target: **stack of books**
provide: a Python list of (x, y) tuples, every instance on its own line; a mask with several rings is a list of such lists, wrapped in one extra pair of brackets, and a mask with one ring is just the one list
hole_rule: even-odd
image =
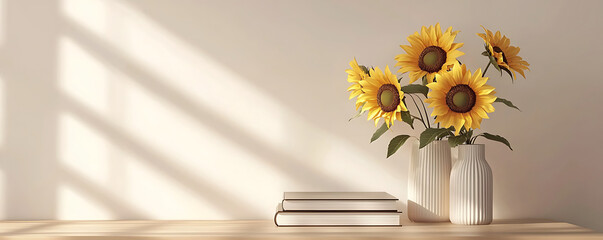
[(275, 215), (274, 221), (277, 226), (400, 226), (400, 213), (397, 209), (398, 198), (384, 192), (285, 192), (282, 202), (279, 206)]

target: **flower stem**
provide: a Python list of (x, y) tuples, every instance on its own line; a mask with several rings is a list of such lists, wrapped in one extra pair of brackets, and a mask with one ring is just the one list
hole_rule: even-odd
[(475, 144), (476, 139), (480, 136), (482, 136), (482, 134), (479, 134), (475, 136), (470, 139), (470, 144)]
[[(439, 140), (442, 140), (443, 138), (443, 136), (440, 136), (435, 139)], [(440, 128), (440, 124), (438, 121), (437, 126), (438, 130)], [(437, 116), (434, 116), (434, 124), (435, 126), (435, 121), (437, 118)]]
[(425, 123), (423, 116), (420, 109), (417, 104), (412, 94), (408, 94), (411, 98), (416, 107), (418, 112), (419, 112), (420, 116), (420, 119), (423, 124), (425, 128), (428, 128), (426, 124)]
[[(423, 101), (420, 101), (421, 100), (420, 96), (417, 96), (418, 99), (421, 103), (425, 114), (425, 119), (427, 122), (427, 127), (430, 128), (431, 128), (430, 122), (427, 111), (426, 110), (425, 105)], [(420, 112), (420, 109), (417, 110)], [(418, 109), (418, 106), (417, 107)]]
[[(425, 105), (423, 101), (421, 101), (425, 114), (429, 128), (431, 128), (430, 122), (427, 111)], [(420, 101), (422, 99), (418, 96), (416, 97), (419, 98)]]
[(482, 74), (482, 77), (484, 77), (486, 72), (487, 72), (488, 69), (491, 64), (490, 60), (488, 63), (488, 64), (484, 70)]

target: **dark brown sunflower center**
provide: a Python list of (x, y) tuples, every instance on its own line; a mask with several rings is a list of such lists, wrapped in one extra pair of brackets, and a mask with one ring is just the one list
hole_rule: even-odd
[(383, 84), (379, 89), (377, 95), (377, 101), (381, 109), (385, 112), (391, 112), (397, 109), (397, 107), (400, 103), (400, 97), (398, 89), (392, 84)]
[(419, 68), (425, 71), (430, 73), (440, 71), (446, 60), (447, 53), (441, 48), (436, 46), (429, 46), (423, 50), (419, 57), (419, 63), (418, 61)]
[(500, 47), (496, 46), (492, 48), (494, 49), (493, 50), (497, 53), (502, 53), (504, 63), (508, 64), (507, 59), (505, 54)]
[(471, 111), (475, 105), (476, 101), (476, 95), (474, 91), (469, 86), (464, 84), (460, 84), (453, 87), (449, 91), (446, 96), (446, 103), (449, 108), (453, 111), (459, 113), (465, 113)]

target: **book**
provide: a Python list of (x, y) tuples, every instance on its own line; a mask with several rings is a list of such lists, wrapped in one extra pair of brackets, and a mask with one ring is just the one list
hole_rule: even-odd
[(385, 192), (285, 192), (283, 201), (282, 202), (282, 207), (284, 211), (311, 211), (315, 212), (322, 211), (380, 211), (397, 212), (397, 198)]
[(280, 208), (275, 215), (274, 220), (275, 224), (280, 227), (285, 226), (295, 227), (296, 226), (401, 226), (399, 212), (326, 212), (322, 211), (318, 212), (308, 211), (304, 212), (298, 211), (294, 212), (284, 211)]

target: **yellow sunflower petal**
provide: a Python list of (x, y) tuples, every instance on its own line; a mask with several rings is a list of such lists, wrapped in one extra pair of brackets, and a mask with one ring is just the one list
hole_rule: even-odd
[[(451, 26), (443, 34), (439, 23), (436, 23), (436, 25), (427, 27), (425, 26), (421, 27), (421, 30), (407, 37), (407, 39), (410, 45), (401, 45), (401, 47), (407, 54), (401, 54), (396, 56), (396, 66), (400, 67), (398, 72), (404, 73), (409, 72), (409, 82), (412, 83), (424, 76), (427, 77), (428, 82), (432, 82), (434, 77), (438, 74), (448, 71), (450, 66), (453, 62), (457, 62), (456, 58), (464, 54), (456, 49), (460, 48), (464, 44), (460, 43), (454, 43), (454, 39), (459, 31), (452, 31)], [(428, 69), (424, 66), (418, 64), (423, 60), (419, 58), (425, 49), (431, 46), (440, 47), (446, 54), (446, 62), (436, 71), (432, 68)]]
[[(482, 119), (488, 118), (487, 113), (495, 111), (492, 103), (496, 98), (494, 88), (486, 84), (487, 78), (481, 76), (481, 70), (478, 70), (473, 73), (463, 64), (455, 63), (450, 72), (445, 72), (437, 75), (437, 81), (426, 85), (431, 90), (428, 94), (428, 98), (425, 101), (429, 108), (434, 108), (431, 115), (437, 117), (435, 122), (443, 124), (443, 127), (455, 126), (455, 135), (459, 134), (461, 128), (464, 126), (466, 130), (479, 127)], [(469, 94), (475, 94), (475, 102), (458, 106), (454, 104), (464, 104), (455, 102), (457, 100), (448, 102), (446, 97), (450, 94), (456, 94), (460, 91)], [(454, 88), (454, 92), (449, 92)]]
[[(478, 121), (473, 121), (471, 126), (470, 127), (470, 128), (475, 129), (479, 129), (480, 127), (480, 122), (482, 121), (476, 120)], [(477, 113), (472, 111), (473, 112), (470, 112), (472, 119), (481, 119), (481, 118)]]
[(455, 135), (459, 135), (459, 133), (461, 129), (465, 122), (465, 119), (464, 119), (461, 114), (461, 117), (454, 119), (454, 123), (453, 125), (455, 128)]
[[(374, 120), (375, 124), (378, 124), (379, 119), (383, 118), (387, 125), (391, 126), (395, 120), (401, 120), (401, 111), (408, 111), (402, 100), (404, 93), (400, 89), (400, 84), (398, 83), (396, 75), (391, 72), (389, 66), (386, 66), (383, 72), (378, 66), (370, 70), (370, 76), (358, 82), (362, 85), (362, 93), (357, 96), (356, 107), (361, 108), (361, 112), (368, 112), (367, 116), (367, 120)], [(394, 93), (390, 95), (398, 98), (391, 102), (392, 104), (388, 106), (383, 106), (379, 94), (381, 91), (388, 91)]]
[[(512, 78), (515, 79), (517, 73), (521, 74), (525, 78), (524, 70), (530, 70), (526, 67), (530, 65), (517, 55), (520, 51), (520, 47), (511, 46), (511, 41), (506, 35), (502, 35), (500, 31), (498, 31), (493, 35), (491, 31), (482, 26), (486, 32), (487, 36), (484, 40), (488, 46), (490, 51), (491, 55), (495, 57), (498, 65), (505, 68), (510, 70), (512, 73)], [(495, 46), (498, 52), (492, 50)], [(479, 33), (478, 35), (483, 38)]]

